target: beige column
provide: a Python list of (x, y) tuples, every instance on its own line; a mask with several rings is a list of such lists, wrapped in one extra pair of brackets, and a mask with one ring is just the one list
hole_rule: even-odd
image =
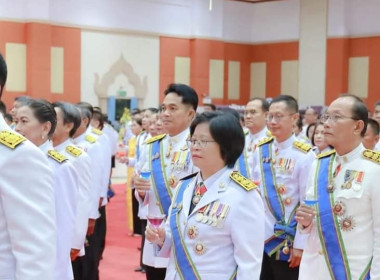
[(299, 85), (298, 100), (300, 105), (324, 105), (325, 101), (326, 60), (326, 54), (328, 14), (328, 0), (300, 0), (300, 28), (299, 51)]

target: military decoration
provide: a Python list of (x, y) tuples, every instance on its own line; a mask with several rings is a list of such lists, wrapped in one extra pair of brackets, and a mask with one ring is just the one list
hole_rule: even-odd
[(334, 205), (333, 210), (334, 214), (338, 215), (336, 216), (341, 216), (345, 214), (346, 208), (345, 204), (341, 201), (336, 201)]
[(355, 222), (352, 216), (347, 216), (342, 218), (341, 218), (339, 222), (340, 228), (344, 231), (351, 231), (355, 226)]
[(204, 254), (206, 252), (206, 248), (203, 242), (201, 241), (197, 241), (195, 244), (194, 248), (194, 252), (198, 255), (200, 256)]
[(195, 226), (190, 226), (187, 231), (187, 234), (190, 239), (195, 239), (197, 237), (198, 233), (198, 228), (194, 225)]
[(290, 247), (289, 249), (287, 240), (285, 240), (284, 245), (284, 247), (282, 249), (282, 253), (285, 253), (283, 254), (288, 255), (290, 252)]

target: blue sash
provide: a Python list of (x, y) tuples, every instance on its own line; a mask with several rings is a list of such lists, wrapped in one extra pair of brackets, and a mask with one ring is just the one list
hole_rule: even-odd
[(244, 149), (242, 153), (238, 159), (238, 169), (239, 173), (243, 175), (244, 177), (249, 178), (250, 178), (249, 174), (248, 165), (246, 161), (247, 159), (247, 155), (245, 149)]
[[(162, 150), (162, 144), (161, 140), (157, 140), (150, 145), (150, 168), (152, 171), (152, 183), (156, 198), (159, 201), (161, 213), (168, 215), (168, 211), (171, 203), (171, 199), (172, 195), (171, 190), (169, 185), (168, 187), (165, 171), (162, 167), (164, 166), (164, 158), (161, 152)], [(160, 155), (158, 157), (155, 155)]]
[(172, 207), (170, 217), (170, 226), (172, 235), (172, 239), (175, 257), (176, 269), (182, 279), (187, 280), (201, 280), (201, 279), (192, 261), (188, 251), (186, 247), (181, 233), (179, 232), (180, 228), (179, 217), (179, 212), (183, 209), (178, 205), (182, 205), (183, 198), (183, 194), (187, 186), (193, 177), (185, 180), (183, 182), (180, 186), (177, 193), (176, 198)]
[(291, 246), (295, 237), (297, 223), (295, 219), (295, 211), (298, 205), (293, 209), (288, 222), (285, 221), (285, 211), (283, 202), (280, 195), (277, 191), (275, 173), (272, 164), (272, 143), (268, 142), (259, 146), (260, 156), (260, 165), (261, 169), (262, 185), (267, 205), (276, 220), (274, 227), (274, 234), (272, 237), (265, 241), (264, 251), (270, 256), (276, 253), (276, 259), (286, 261), (289, 259), (289, 254), (284, 254), (281, 249), (287, 244)]
[[(176, 269), (179, 275), (182, 280), (202, 280), (193, 262), (185, 244), (183, 238), (182, 234), (180, 233), (181, 227), (180, 228), (179, 213), (183, 208), (182, 204), (183, 200), (183, 194), (187, 187), (190, 182), (194, 177), (186, 178), (179, 187), (171, 210), (170, 219), (170, 225), (172, 236), (173, 250), (175, 255), (175, 259)], [(236, 280), (237, 267), (233, 272), (229, 280)]]
[[(317, 206), (317, 222), (319, 235), (325, 258), (331, 277), (336, 280), (352, 280), (348, 261), (346, 255), (344, 243), (342, 239), (338, 221), (336, 216), (333, 211), (334, 200), (333, 193), (329, 193), (327, 188), (329, 183), (329, 177), (331, 179), (333, 159), (335, 158), (335, 154), (333, 154), (319, 159), (317, 167), (317, 177), (315, 189), (317, 193), (317, 197), (318, 201)], [(371, 260), (359, 280), (365, 280), (370, 279), (369, 274), (370, 272)]]

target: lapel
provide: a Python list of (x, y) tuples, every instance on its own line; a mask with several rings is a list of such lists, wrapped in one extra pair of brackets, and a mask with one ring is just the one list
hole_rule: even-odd
[[(191, 216), (197, 212), (198, 210), (214, 201), (218, 200), (223, 193), (227, 190), (229, 181), (230, 181), (229, 176), (231, 174), (232, 170), (228, 169), (228, 171), (224, 172), (220, 178), (215, 182), (213, 186), (208, 186), (206, 185), (207, 190), (202, 197), (199, 202), (195, 207), (193, 211), (189, 216)], [(189, 212), (189, 207), (188, 210)]]
[(198, 176), (194, 176), (194, 177), (188, 185), (185, 190), (183, 194), (183, 205), (182, 210), (185, 217), (187, 219), (189, 215), (190, 206), (194, 190), (197, 180)]

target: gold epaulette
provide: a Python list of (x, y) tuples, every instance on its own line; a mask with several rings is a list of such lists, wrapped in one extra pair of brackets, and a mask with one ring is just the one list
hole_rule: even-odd
[(15, 149), (18, 145), (26, 140), (27, 139), (13, 132), (4, 130), (0, 132), (0, 143), (12, 149)]
[(245, 177), (238, 172), (235, 171), (230, 174), (230, 178), (247, 191), (250, 191), (257, 188), (257, 185), (256, 185), (250, 180)]
[(101, 135), (104, 133), (100, 130), (95, 128), (92, 128), (92, 132), (97, 135)]
[(378, 164), (380, 164), (380, 152), (378, 152), (371, 150), (367, 149), (363, 151), (363, 157)]
[(67, 146), (65, 150), (66, 150), (66, 152), (75, 157), (79, 157), (82, 153), (82, 152), (83, 151), (78, 148), (74, 146), (68, 145), (70, 146)]
[(272, 133), (268, 130), (267, 129), (266, 134), (268, 137), (272, 137)]
[(307, 144), (300, 141), (296, 141), (294, 142), (293, 143), (293, 147), (297, 148), (298, 150), (302, 150), (301, 151), (306, 153), (310, 151), (312, 148), (311, 146)]
[(86, 135), (85, 138), (86, 141), (92, 144), (96, 142), (97, 140), (97, 138), (90, 135)]
[(336, 152), (333, 148), (332, 150), (330, 150), (326, 152), (322, 153), (318, 155), (317, 156), (318, 160), (319, 159), (326, 157), (335, 153)]
[(48, 152), (48, 156), (49, 156), (55, 160), (60, 163), (61, 163), (68, 159), (65, 156), (54, 150), (49, 150)]
[(257, 146), (261, 146), (262, 145), (270, 142), (274, 140), (274, 138), (272, 137), (266, 137), (268, 138), (264, 138), (260, 140)]
[(166, 135), (167, 134), (159, 134), (161, 135), (157, 135), (146, 140), (145, 143), (148, 144), (155, 142), (155, 141), (163, 139)]

